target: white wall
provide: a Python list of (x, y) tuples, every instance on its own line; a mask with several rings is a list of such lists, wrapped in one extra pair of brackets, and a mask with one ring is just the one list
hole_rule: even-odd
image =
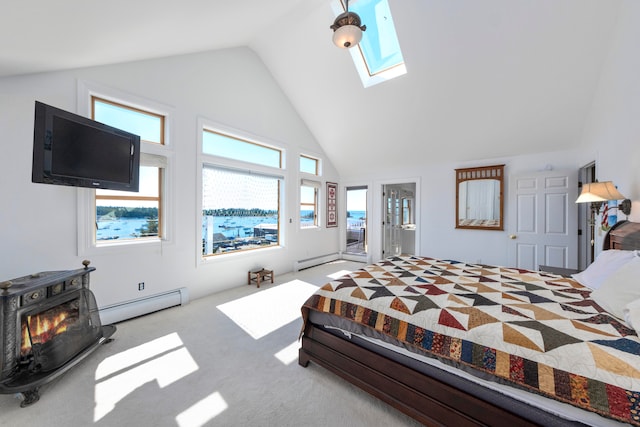
[[(349, 185), (367, 185), (375, 192), (380, 191), (379, 183), (390, 182), (418, 182), (418, 198), (419, 208), (416, 235), (419, 254), (433, 257), (453, 259), (468, 262), (480, 262), (496, 265), (507, 265), (507, 251), (509, 227), (514, 220), (510, 214), (508, 197), (510, 176), (529, 173), (551, 167), (557, 170), (566, 169), (576, 170), (584, 164), (580, 159), (577, 151), (561, 151), (522, 156), (478, 160), (473, 162), (430, 164), (424, 168), (405, 170), (376, 171), (375, 176), (347, 177)], [(505, 231), (498, 231), (455, 229), (455, 168), (496, 165), (505, 163)], [(369, 240), (372, 252), (380, 249), (376, 242), (380, 239), (381, 227), (375, 226), (380, 223), (379, 207), (373, 207), (374, 211), (371, 216), (374, 220), (370, 221)]]
[[(171, 138), (173, 168), (171, 185), (173, 222), (171, 242), (161, 245), (125, 247), (118, 251), (96, 251), (88, 257), (97, 269), (92, 275), (92, 287), (101, 306), (186, 286), (193, 298), (238, 285), (246, 285), (246, 270), (260, 266), (275, 269), (276, 275), (292, 270), (294, 261), (337, 251), (339, 229), (299, 230), (297, 223), (298, 211), (298, 156), (301, 152), (323, 156), (323, 152), (262, 63), (250, 49), (240, 48), (177, 57), (60, 72), (5, 78), (0, 79), (0, 228), (0, 274), (4, 280), (42, 271), (80, 268), (83, 255), (78, 253), (77, 236), (77, 199), (80, 192), (88, 190), (31, 183), (34, 101), (38, 100), (74, 112), (78, 111), (77, 100), (78, 82), (87, 82), (168, 106), (172, 109)], [(197, 122), (200, 117), (280, 143), (287, 149), (284, 219), (285, 248), (219, 257), (203, 265), (198, 263), (197, 250), (200, 238), (196, 224), (200, 215), (196, 212), (197, 141)], [(338, 181), (337, 172), (325, 158), (323, 181)], [(137, 282), (145, 281), (145, 291), (137, 291)]]
[[(617, 28), (602, 74), (589, 119), (585, 128), (584, 143), (595, 154), (597, 179), (601, 181), (613, 181), (621, 193), (633, 201), (632, 213), (627, 219), (640, 223), (640, 78), (640, 57), (637, 53), (640, 36), (640, 3), (632, 0), (624, 0), (621, 6)], [(596, 248), (600, 248), (604, 234), (598, 232)], [(626, 219), (624, 215), (618, 210), (619, 220)]]
[(625, 0), (620, 11), (617, 32), (611, 47), (608, 60), (603, 70), (599, 87), (585, 132), (584, 140), (597, 154), (596, 175), (600, 181), (613, 181), (623, 195), (635, 201), (640, 200), (640, 57), (637, 53), (640, 36), (640, 1)]
[[(455, 168), (505, 163), (506, 182), (505, 195), (508, 195), (508, 181), (510, 176), (542, 169), (549, 165), (556, 169), (577, 169), (595, 160), (597, 169), (597, 178), (601, 181), (612, 180), (622, 193), (634, 202), (630, 219), (640, 223), (640, 77), (640, 57), (637, 53), (640, 36), (640, 1), (624, 0), (620, 12), (616, 35), (613, 39), (608, 58), (604, 65), (598, 89), (577, 150), (493, 159), (480, 159), (474, 162), (431, 165), (419, 170), (408, 170), (397, 167), (384, 171), (377, 170), (375, 176), (342, 176), (352, 185), (366, 184), (375, 189), (375, 182), (387, 180), (418, 179), (421, 183), (420, 202), (420, 219), (418, 225), (419, 246), (421, 255), (456, 259), (469, 262), (481, 260), (485, 263), (497, 265), (507, 265), (507, 243), (509, 226), (513, 221), (508, 208), (508, 199), (505, 205), (505, 231), (459, 230), (454, 229), (455, 203)], [(369, 234), (374, 241), (380, 238), (378, 227), (373, 227)], [(604, 232), (600, 232), (596, 244), (599, 249)], [(619, 212), (619, 219), (626, 218)], [(434, 142), (434, 153), (438, 151)], [(427, 144), (431, 141), (420, 141)]]

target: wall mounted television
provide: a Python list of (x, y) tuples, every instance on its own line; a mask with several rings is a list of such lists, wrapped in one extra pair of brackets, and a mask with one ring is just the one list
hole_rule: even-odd
[(138, 192), (139, 188), (140, 144), (139, 136), (61, 109), (36, 101), (35, 106), (32, 176), (32, 182), (59, 185)]

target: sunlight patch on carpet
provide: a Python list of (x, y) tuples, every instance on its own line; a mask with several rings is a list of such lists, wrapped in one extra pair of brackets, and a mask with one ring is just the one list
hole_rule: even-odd
[(215, 392), (195, 404), (178, 415), (176, 418), (177, 423), (179, 427), (200, 427), (206, 425), (211, 420), (228, 408), (228, 405), (222, 396), (219, 392)]
[(163, 388), (177, 381), (198, 370), (198, 366), (175, 332), (165, 336), (107, 358), (96, 368), (95, 400), (94, 421), (97, 422), (113, 410), (117, 404), (127, 396), (148, 383), (155, 382), (159, 388)]
[(118, 372), (123, 371), (137, 364), (153, 358), (158, 355), (183, 346), (185, 345), (177, 333), (172, 333), (167, 335), (111, 356), (102, 361), (96, 370), (95, 379), (99, 380)]
[(259, 339), (301, 317), (301, 305), (317, 290), (316, 286), (300, 280), (294, 280), (278, 286), (259, 291), (251, 295), (217, 306), (217, 308), (233, 321), (255, 340)]
[(339, 278), (343, 276), (351, 273), (353, 271), (347, 270), (341, 270), (329, 275), (328, 276), (328, 277), (334, 280)]
[(298, 352), (300, 347), (300, 341), (296, 341), (291, 344), (275, 354), (275, 357), (281, 361), (284, 365), (288, 365), (297, 360), (298, 356)]

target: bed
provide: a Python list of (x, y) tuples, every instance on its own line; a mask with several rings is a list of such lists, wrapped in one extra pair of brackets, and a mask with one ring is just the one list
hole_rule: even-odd
[[(640, 340), (633, 327), (640, 329), (640, 291), (620, 284), (639, 277), (640, 259), (635, 241), (628, 241), (640, 224), (626, 223), (615, 228), (623, 238), (614, 238), (612, 228), (604, 243), (614, 250), (603, 251), (588, 269), (573, 277), (544, 272), (475, 264), (410, 255), (387, 258), (328, 283), (311, 296), (302, 307), (303, 326), (299, 365), (316, 363), (426, 425), (477, 426), (515, 426), (640, 425)], [(623, 305), (636, 299), (636, 304)]]

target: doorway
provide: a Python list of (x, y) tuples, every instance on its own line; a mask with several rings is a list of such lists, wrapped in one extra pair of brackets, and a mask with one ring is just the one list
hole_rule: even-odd
[(383, 203), (382, 257), (397, 256), (403, 254), (415, 254), (416, 242), (416, 183), (404, 183), (400, 184), (384, 184), (382, 197)]
[[(584, 270), (595, 260), (595, 219), (592, 215), (590, 203), (578, 203), (578, 270)], [(579, 171), (579, 189), (581, 190), (583, 184), (588, 183), (596, 182), (596, 166), (594, 161), (582, 167)]]
[(345, 253), (357, 255), (367, 255), (367, 239), (368, 235), (367, 230), (367, 193), (368, 189), (367, 186), (354, 186), (346, 188), (346, 225), (347, 223)]

